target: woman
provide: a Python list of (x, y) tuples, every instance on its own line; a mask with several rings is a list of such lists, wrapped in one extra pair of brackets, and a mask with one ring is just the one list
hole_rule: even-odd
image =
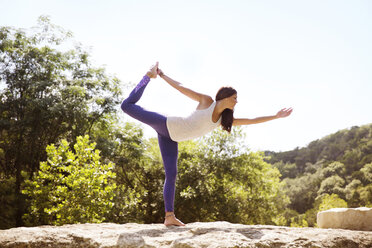
[[(237, 102), (237, 94), (236, 90), (230, 87), (222, 87), (217, 93), (215, 101), (209, 96), (194, 91), (183, 86), (183, 85), (164, 74), (158, 67), (158, 61), (147, 73), (131, 93), (128, 98), (123, 101), (121, 107), (124, 112), (136, 119), (151, 126), (158, 134), (158, 141), (162, 157), (165, 170), (165, 180), (163, 192), (165, 208), (165, 219), (164, 224), (168, 226), (172, 225), (181, 226), (185, 225), (175, 217), (174, 210), (175, 185), (177, 173), (178, 142), (199, 137), (211, 131), (220, 125), (225, 131), (231, 132), (231, 126), (255, 124), (289, 116), (292, 112), (292, 108), (280, 110), (276, 115), (256, 118), (254, 119), (237, 119), (233, 117), (233, 110)], [(151, 78), (155, 79), (158, 75), (174, 88), (199, 103), (196, 109), (190, 116), (185, 118), (179, 117), (166, 117), (158, 113), (146, 110), (136, 104), (141, 97), (145, 89)]]

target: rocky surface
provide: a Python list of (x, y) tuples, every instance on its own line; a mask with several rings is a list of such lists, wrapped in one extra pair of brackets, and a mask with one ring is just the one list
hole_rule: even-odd
[(317, 215), (317, 223), (319, 227), (324, 228), (335, 228), (355, 230), (372, 231), (372, 208), (360, 207), (362, 208), (336, 208), (325, 211), (319, 212)]
[(301, 228), (295, 228), (257, 225), (253, 226), (223, 222), (210, 222), (206, 223), (191, 223), (183, 227), (166, 227), (162, 224), (137, 224), (131, 223), (122, 225), (109, 223), (99, 224), (86, 224), (66, 225), (58, 227), (52, 226), (45, 226), (29, 228), (16, 228), (5, 230), (0, 230), (0, 247), (76, 247), (92, 248), (124, 247), (128, 248), (171, 247), (187, 248), (196, 247), (210, 248), (225, 247), (258, 247), (262, 248), (277, 247), (307, 247), (311, 248), (322, 247), (363, 248), (372, 247), (372, 232), (335, 229)]

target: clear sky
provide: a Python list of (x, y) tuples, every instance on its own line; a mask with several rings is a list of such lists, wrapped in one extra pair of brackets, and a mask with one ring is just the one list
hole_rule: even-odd
[[(290, 117), (262, 124), (244, 127), (247, 145), (253, 150), (266, 150), (283, 151), (305, 146), (310, 142), (342, 129), (372, 123), (372, 0), (314, 0), (308, 1), (290, 0), (183, 0), (155, 1), (143, 0), (0, 0), (1, 5), (0, 25), (27, 28), (36, 25), (39, 15), (48, 15), (53, 23), (73, 32), (75, 39), (90, 49), (95, 65), (106, 67), (108, 73), (115, 75), (124, 83), (137, 83), (152, 64), (159, 60), (161, 70), (170, 76), (197, 91), (214, 96), (219, 87), (227, 85), (232, 86), (238, 90), (238, 103), (235, 109), (235, 117), (250, 118), (274, 114), (283, 107), (293, 107), (294, 111)], [(169, 115), (186, 116), (196, 107), (196, 103), (177, 92), (159, 78), (151, 82), (139, 104), (149, 109)], [(155, 132), (145, 127), (146, 137), (155, 136)]]

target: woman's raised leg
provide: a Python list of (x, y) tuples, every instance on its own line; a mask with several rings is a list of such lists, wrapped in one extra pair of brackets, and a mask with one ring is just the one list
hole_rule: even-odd
[(150, 81), (150, 79), (146, 74), (143, 78), (135, 88), (130, 94), (127, 99), (124, 100), (121, 105), (122, 110), (130, 116), (144, 123), (149, 125), (162, 135), (169, 137), (168, 130), (166, 126), (166, 118), (165, 116), (155, 112), (149, 111), (140, 106), (136, 104), (140, 99), (147, 85)]

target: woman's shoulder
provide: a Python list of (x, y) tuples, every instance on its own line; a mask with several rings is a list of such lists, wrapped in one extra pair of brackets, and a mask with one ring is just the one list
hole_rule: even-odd
[(201, 110), (209, 108), (214, 102), (213, 98), (207, 95), (203, 95), (203, 96), (196, 109), (199, 110)]

